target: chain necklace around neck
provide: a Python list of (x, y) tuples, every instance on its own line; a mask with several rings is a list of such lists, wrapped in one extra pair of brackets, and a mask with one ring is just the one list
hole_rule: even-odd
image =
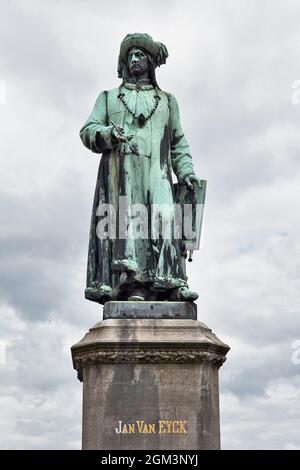
[[(138, 121), (139, 127), (143, 127), (145, 124), (152, 116), (156, 110), (158, 106), (160, 99), (161, 99), (157, 92), (154, 96), (155, 100), (155, 103), (152, 109), (148, 115), (146, 116), (142, 113), (137, 116), (136, 115), (130, 108), (124, 99), (125, 95), (121, 90), (122, 87), (120, 87), (118, 97), (121, 101), (130, 114)], [(139, 91), (138, 87), (136, 91)]]

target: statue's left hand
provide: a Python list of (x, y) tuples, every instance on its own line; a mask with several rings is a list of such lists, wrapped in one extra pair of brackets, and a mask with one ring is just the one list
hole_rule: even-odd
[(200, 188), (201, 186), (201, 182), (200, 178), (193, 174), (189, 174), (191, 175), (187, 175), (184, 179), (184, 182), (188, 188), (188, 189), (193, 190), (194, 188), (193, 182), (199, 183), (198, 184)]

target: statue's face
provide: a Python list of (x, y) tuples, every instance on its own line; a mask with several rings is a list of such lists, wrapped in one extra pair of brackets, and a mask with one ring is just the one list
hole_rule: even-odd
[(134, 47), (129, 50), (127, 60), (128, 66), (130, 73), (131, 76), (139, 77), (142, 76), (147, 76), (148, 70), (148, 62), (147, 57), (144, 51), (143, 50), (136, 47)]

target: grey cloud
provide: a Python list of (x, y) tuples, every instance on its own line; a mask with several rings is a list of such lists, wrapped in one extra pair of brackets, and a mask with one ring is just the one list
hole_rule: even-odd
[[(46, 318), (54, 310), (61, 307), (63, 298), (70, 298), (70, 279), (72, 267), (79, 263), (80, 258), (87, 245), (90, 207), (78, 176), (75, 172), (57, 182), (57, 187), (45, 195), (35, 194), (24, 195), (4, 194), (1, 199), (3, 208), (2, 215), (3, 226), (0, 237), (1, 241), (0, 257), (1, 261), (0, 276), (0, 288), (2, 299), (14, 307), (28, 318)], [(84, 264), (81, 268), (86, 269)]]

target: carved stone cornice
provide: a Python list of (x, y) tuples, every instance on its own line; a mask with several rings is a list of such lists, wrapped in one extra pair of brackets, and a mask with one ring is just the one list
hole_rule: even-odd
[(121, 348), (119, 349), (106, 349), (95, 351), (77, 351), (74, 355), (74, 365), (78, 373), (78, 378), (81, 382), (83, 379), (83, 368), (87, 365), (91, 364), (96, 365), (115, 363), (148, 363), (152, 364), (163, 363), (190, 363), (209, 362), (218, 367), (218, 368), (227, 360), (223, 354), (212, 351), (205, 351), (202, 349), (195, 348), (167, 349), (165, 348), (161, 349), (157, 348), (149, 349), (139, 349)]

